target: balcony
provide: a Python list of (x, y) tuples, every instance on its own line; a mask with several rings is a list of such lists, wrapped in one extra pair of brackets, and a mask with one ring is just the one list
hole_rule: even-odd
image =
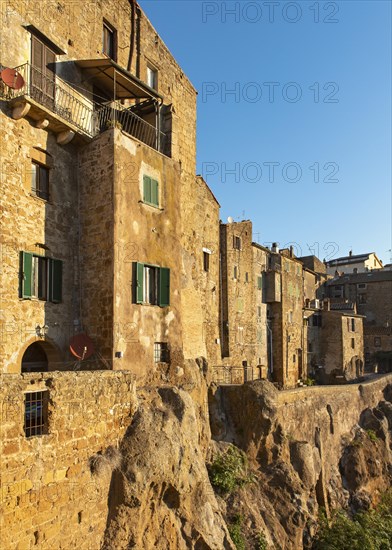
[[(12, 108), (12, 117), (17, 120), (26, 116), (34, 120), (38, 128), (46, 128), (56, 133), (58, 143), (65, 144), (71, 141), (75, 135), (85, 141), (89, 141), (110, 127), (116, 127), (149, 146), (169, 156), (170, 145), (165, 134), (159, 130), (158, 124), (154, 126), (145, 120), (135, 112), (142, 113), (153, 104), (151, 99), (126, 108), (116, 100), (110, 101), (103, 105), (97, 104), (53, 73), (52, 77), (43, 73), (28, 63), (13, 69), (23, 77), (23, 86), (16, 90), (8, 86), (0, 79), (0, 98), (9, 101)], [(154, 105), (154, 109), (159, 109)]]

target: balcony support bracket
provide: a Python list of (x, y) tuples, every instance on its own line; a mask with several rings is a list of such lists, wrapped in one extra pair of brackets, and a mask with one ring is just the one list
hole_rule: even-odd
[(26, 101), (20, 101), (22, 102), (17, 102), (13, 107), (12, 113), (12, 117), (14, 120), (18, 120), (25, 117), (28, 113), (30, 109), (31, 105)]
[(57, 143), (60, 145), (65, 145), (71, 142), (75, 135), (75, 132), (71, 130), (67, 130), (69, 131), (59, 132), (61, 133), (57, 134)]
[(49, 124), (49, 120), (45, 118), (42, 119), (36, 122), (36, 127), (39, 129), (43, 129), (47, 128)]

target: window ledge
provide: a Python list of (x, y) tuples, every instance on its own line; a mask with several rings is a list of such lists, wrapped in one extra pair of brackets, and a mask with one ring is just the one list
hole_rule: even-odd
[(146, 202), (148, 201), (139, 200), (138, 202), (159, 211), (164, 211), (164, 208), (163, 208), (158, 205), (156, 205), (152, 203)]
[(32, 193), (29, 193), (29, 196), (37, 200), (46, 204), (51, 204), (50, 199), (45, 199), (36, 195)]

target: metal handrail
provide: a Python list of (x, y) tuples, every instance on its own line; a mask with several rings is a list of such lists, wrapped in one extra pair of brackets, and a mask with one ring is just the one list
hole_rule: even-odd
[(251, 367), (221, 366), (213, 366), (212, 369), (212, 381), (220, 385), (227, 384), (239, 385), (243, 384), (248, 377), (246, 373), (245, 369), (251, 369)]
[(83, 133), (91, 137), (96, 136), (110, 127), (120, 127), (124, 132), (163, 153), (165, 152), (167, 136), (163, 133), (133, 112), (130, 108), (126, 108), (119, 103), (115, 101), (105, 105), (96, 104), (59, 77), (53, 73), (53, 77), (49, 77), (28, 62), (15, 68), (18, 73), (22, 75), (25, 84), (18, 91), (4, 86), (0, 91), (0, 97), (11, 100), (20, 97), (27, 96), (54, 113), (65, 121), (79, 129)]

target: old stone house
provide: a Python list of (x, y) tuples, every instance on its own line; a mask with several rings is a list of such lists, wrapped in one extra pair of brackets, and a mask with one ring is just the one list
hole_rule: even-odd
[[(70, 368), (76, 360), (69, 352), (70, 339), (81, 332), (88, 335), (95, 353), (78, 368), (130, 369), (139, 376), (152, 376), (158, 364), (181, 363), (184, 351), (182, 313), (190, 304), (181, 305), (181, 290), (190, 274), (184, 257), (192, 251), (187, 231), (193, 232), (192, 219), (182, 220), (191, 212), (184, 206), (195, 187), (207, 187), (195, 178), (196, 92), (136, 2), (109, 0), (95, 5), (87, 19), (80, 4), (68, 3), (54, 11), (52, 3), (41, 2), (34, 10), (26, 3), (2, 3), (3, 28), (0, 63), (2, 67), (1, 102), (2, 141), (1, 154), (3, 224), (2, 229), (2, 329), (1, 352), (5, 372)], [(213, 357), (218, 338), (213, 319), (217, 317), (219, 294), (216, 284), (215, 313), (199, 322), (209, 327), (207, 340)], [(199, 254), (217, 239), (217, 203), (211, 209), (211, 237), (206, 228)], [(217, 280), (217, 263), (212, 261), (210, 283)], [(194, 346), (194, 356), (205, 351), (205, 346)], [(213, 293), (204, 283), (201, 293)], [(205, 190), (205, 205), (211, 200)]]
[(330, 260), (325, 263), (328, 275), (335, 275), (336, 272), (348, 274), (351, 273), (361, 273), (382, 268), (383, 264), (382, 263), (374, 252), (367, 253), (363, 254), (353, 255), (351, 250), (349, 254), (350, 255)]
[(366, 368), (372, 370), (376, 367), (387, 370), (392, 368), (392, 271), (385, 269), (379, 269), (363, 273), (347, 274), (331, 279), (327, 285), (327, 293), (332, 302), (349, 301), (355, 303), (358, 313), (364, 316), (364, 343)]

